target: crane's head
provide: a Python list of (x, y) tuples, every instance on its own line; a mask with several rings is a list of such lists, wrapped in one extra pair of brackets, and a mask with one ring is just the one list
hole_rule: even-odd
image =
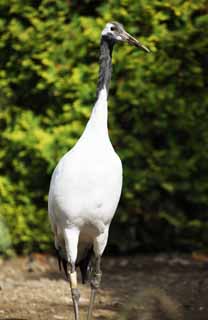
[(114, 42), (126, 42), (131, 45), (133, 45), (137, 47), (142, 49), (147, 52), (150, 52), (150, 50), (129, 34), (125, 31), (123, 25), (117, 22), (108, 22), (102, 32), (102, 37)]

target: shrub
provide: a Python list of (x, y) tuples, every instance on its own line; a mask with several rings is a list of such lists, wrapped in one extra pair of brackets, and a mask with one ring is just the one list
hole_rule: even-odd
[[(0, 126), (1, 130), (0, 151), (0, 186), (1, 206), (0, 213), (8, 226), (14, 248), (19, 252), (35, 250), (46, 250), (51, 244), (50, 230), (47, 218), (47, 195), (51, 173), (59, 158), (70, 149), (80, 135), (89, 117), (95, 97), (98, 68), (99, 41), (100, 33), (105, 23), (110, 20), (117, 20), (123, 23), (128, 31), (136, 36), (150, 48), (153, 53), (148, 55), (128, 46), (118, 46), (114, 56), (114, 70), (109, 105), (109, 121), (110, 135), (116, 150), (122, 158), (124, 169), (124, 186), (122, 198), (114, 226), (118, 230), (125, 224), (130, 242), (124, 240), (126, 249), (139, 246), (146, 250), (156, 249), (202, 247), (207, 245), (208, 215), (207, 203), (208, 193), (207, 171), (208, 155), (207, 149), (208, 141), (207, 121), (208, 113), (208, 98), (206, 94), (207, 79), (206, 75), (208, 38), (205, 32), (208, 22), (206, 2), (174, 1), (120, 1), (114, 0), (106, 2), (84, 1), (47, 0), (11, 1), (1, 0), (0, 5), (1, 14), (0, 27), (2, 34), (0, 42), (0, 84), (1, 88), (0, 101)], [(112, 243), (119, 247), (119, 231), (118, 236)]]

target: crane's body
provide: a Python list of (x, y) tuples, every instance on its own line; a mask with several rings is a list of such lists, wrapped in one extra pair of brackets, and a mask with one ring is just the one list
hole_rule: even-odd
[[(116, 42), (127, 42), (146, 51), (150, 51), (125, 31), (122, 25), (117, 22), (108, 23), (101, 34), (100, 57), (100, 68), (97, 89), (97, 99), (86, 127), (82, 135), (74, 147), (67, 153), (63, 157), (59, 162), (53, 173), (50, 186), (48, 206), (49, 216), (54, 236), (54, 240), (56, 248), (70, 282), (73, 304), (74, 308), (75, 320), (79, 320), (78, 304), (80, 295), (77, 286), (77, 280), (76, 267), (79, 266), (82, 274), (83, 281), (85, 281), (88, 268), (91, 261), (91, 293), (90, 302), (87, 319), (91, 319), (96, 290), (99, 288), (101, 280), (101, 271), (100, 264), (102, 255), (107, 243), (110, 223), (114, 215), (120, 198), (122, 186), (122, 165), (118, 156), (115, 152), (109, 138), (107, 121), (108, 117), (107, 101), (112, 69), (112, 50)], [(90, 260), (94, 256), (93, 262)]]
[(122, 183), (122, 167), (121, 162), (118, 156), (115, 152), (109, 139), (107, 127), (107, 93), (105, 87), (100, 93), (97, 101), (94, 107), (89, 121), (82, 135), (76, 144), (59, 162), (53, 173), (51, 183), (49, 194), (49, 215), (54, 233), (55, 237), (55, 245), (57, 250), (62, 246), (62, 251), (68, 251), (65, 247), (65, 233), (73, 230), (73, 236), (76, 232), (79, 239), (79, 249), (77, 253), (77, 244), (75, 240), (68, 253), (74, 263), (85, 255), (84, 249), (93, 246), (95, 240), (96, 242), (95, 248), (97, 254), (102, 254), (107, 242), (109, 226), (117, 207), (121, 193)]

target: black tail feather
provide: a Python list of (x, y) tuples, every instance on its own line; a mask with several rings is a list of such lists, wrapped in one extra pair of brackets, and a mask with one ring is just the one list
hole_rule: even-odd
[(59, 250), (56, 249), (56, 253), (58, 261), (59, 270), (61, 271), (63, 266), (63, 269), (67, 279), (68, 279), (67, 266), (67, 260), (63, 258), (60, 254)]
[(57, 251), (57, 257), (58, 261), (59, 271), (63, 270), (62, 269), (61, 264), (61, 258), (58, 252), (58, 249)]
[(82, 283), (85, 284), (88, 279), (88, 277), (90, 266), (91, 259), (93, 255), (93, 247), (89, 248), (84, 258), (77, 262), (76, 267), (79, 267), (81, 272)]
[[(79, 267), (80, 269), (82, 281), (83, 284), (85, 284), (88, 279), (88, 277), (90, 266), (91, 259), (93, 255), (93, 247), (92, 247), (90, 248), (89, 248), (85, 256), (81, 260), (76, 263), (76, 267)], [(61, 271), (63, 267), (63, 269), (66, 276), (66, 279), (68, 279), (67, 266), (67, 260), (61, 256), (60, 252), (56, 248), (56, 253), (58, 262), (59, 270)]]

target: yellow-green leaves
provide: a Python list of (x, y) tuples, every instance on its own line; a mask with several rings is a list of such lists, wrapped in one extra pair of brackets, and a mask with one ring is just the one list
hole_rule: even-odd
[(205, 0), (200, 1), (116, 0), (98, 3), (87, 1), (45, 0), (38, 1), (0, 0), (0, 23), (1, 38), (0, 43), (0, 128), (1, 132), (0, 145), (0, 216), (4, 216), (4, 224), (9, 231), (14, 248), (20, 251), (46, 248), (50, 242), (47, 215), (47, 195), (51, 173), (60, 157), (74, 145), (84, 129), (95, 101), (98, 66), (100, 34), (107, 21), (116, 20), (124, 24), (125, 29), (152, 50), (149, 54), (123, 43), (116, 44), (113, 56), (113, 71), (109, 99), (109, 130), (111, 139), (124, 164), (124, 187), (117, 222), (129, 223), (136, 238), (132, 248), (140, 241), (140, 246), (154, 248), (155, 242), (176, 247), (182, 243), (207, 244), (207, 240), (201, 238), (201, 234), (207, 233), (208, 225), (202, 221), (207, 219), (208, 185), (207, 173), (208, 169), (208, 137), (207, 58), (208, 38), (206, 34), (208, 27), (208, 18)]

